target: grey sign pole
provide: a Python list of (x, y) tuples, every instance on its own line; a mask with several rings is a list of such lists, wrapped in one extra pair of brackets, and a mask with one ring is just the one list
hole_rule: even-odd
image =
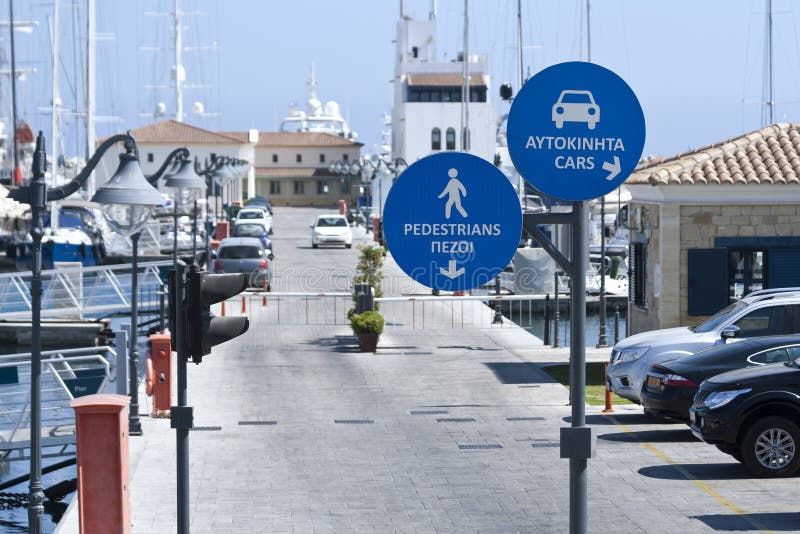
[[(570, 322), (571, 326), (570, 353), (571, 426), (560, 428), (560, 457), (569, 459), (570, 517), (570, 534), (583, 534), (587, 533), (587, 510), (588, 490), (587, 475), (588, 459), (594, 456), (595, 442), (591, 429), (585, 426), (585, 320), (586, 298), (586, 268), (588, 261), (587, 232), (587, 210), (584, 201), (572, 202), (572, 212), (566, 213), (523, 214), (523, 225), (526, 230), (571, 278), (570, 303)], [(569, 224), (572, 233), (570, 259), (566, 258), (539, 228), (540, 224)]]

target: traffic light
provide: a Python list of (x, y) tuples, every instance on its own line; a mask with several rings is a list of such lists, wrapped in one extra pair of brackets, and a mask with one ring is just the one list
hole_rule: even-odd
[(210, 354), (211, 347), (225, 342), (242, 334), (248, 330), (249, 324), (248, 318), (243, 316), (215, 317), (210, 310), (211, 305), (228, 299), (244, 291), (247, 286), (247, 278), (245, 274), (210, 274), (204, 271), (200, 272), (196, 266), (192, 266), (187, 274), (186, 291), (186, 327), (185, 334), (187, 358), (198, 364), (202, 361), (203, 356)]

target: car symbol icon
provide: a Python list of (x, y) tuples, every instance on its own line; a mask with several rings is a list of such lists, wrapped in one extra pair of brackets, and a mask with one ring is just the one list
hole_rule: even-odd
[(565, 122), (581, 122), (586, 123), (589, 129), (593, 130), (600, 119), (600, 108), (595, 102), (592, 93), (586, 90), (563, 90), (560, 95), (557, 101), (552, 108), (552, 120), (555, 124), (556, 128), (561, 129)]

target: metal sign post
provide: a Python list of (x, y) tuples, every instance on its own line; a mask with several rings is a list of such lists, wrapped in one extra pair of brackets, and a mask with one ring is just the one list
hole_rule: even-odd
[[(572, 212), (566, 213), (524, 214), (524, 227), (570, 277), (570, 320), (571, 324), (570, 363), (571, 426), (560, 429), (561, 458), (569, 458), (570, 518), (570, 534), (587, 533), (587, 508), (588, 492), (587, 473), (588, 459), (594, 456), (595, 438), (591, 429), (585, 426), (585, 387), (586, 383), (585, 354), (586, 272), (588, 261), (588, 213), (585, 201), (603, 196), (622, 184), (638, 163), (644, 146), (645, 126), (642, 109), (631, 88), (612, 71), (591, 63), (569, 62), (549, 67), (531, 78), (520, 91), (512, 106), (508, 120), (509, 151), (516, 168), (536, 188), (546, 194), (572, 202)], [(569, 259), (565, 257), (539, 228), (540, 224), (569, 224), (571, 234)]]

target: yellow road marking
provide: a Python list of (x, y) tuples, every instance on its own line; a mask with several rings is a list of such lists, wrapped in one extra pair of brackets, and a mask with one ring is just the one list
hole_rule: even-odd
[[(692, 476), (686, 469), (679, 465), (650, 443), (643, 441), (638, 442), (663, 461), (677, 470), (682, 476), (696, 485), (720, 503), (754, 527), (767, 533), (772, 533), (763, 525), (749, 516), (745, 511), (726, 499), (708, 485)], [(633, 435), (638, 435), (635, 431), (620, 423), (612, 416), (606, 415), (604, 416), (624, 432)]]

